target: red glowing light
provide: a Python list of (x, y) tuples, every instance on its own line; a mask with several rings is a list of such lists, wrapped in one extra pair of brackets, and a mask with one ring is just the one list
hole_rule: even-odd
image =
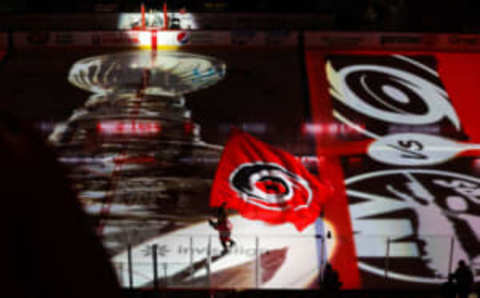
[(156, 161), (154, 157), (150, 156), (120, 156), (114, 158), (114, 163), (117, 164), (145, 164), (152, 163)]
[(136, 135), (140, 136), (153, 135), (159, 134), (161, 131), (161, 127), (160, 123), (151, 121), (139, 121), (135, 120), (133, 121), (105, 121), (97, 123), (97, 130), (100, 134), (109, 135)]
[(337, 123), (331, 122), (333, 123), (304, 123), (302, 126), (302, 133), (305, 134), (324, 135), (335, 136), (339, 136), (339, 135), (343, 136), (358, 135), (360, 130), (366, 129), (364, 124), (356, 124), (358, 129), (355, 128), (342, 123)]
[(189, 121), (184, 123), (184, 130), (186, 135), (190, 135), (193, 134), (194, 128), (194, 124), (191, 122)]

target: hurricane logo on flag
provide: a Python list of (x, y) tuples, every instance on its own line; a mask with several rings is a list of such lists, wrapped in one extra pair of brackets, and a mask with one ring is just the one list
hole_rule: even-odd
[(298, 158), (289, 153), (271, 146), (241, 131), (234, 130), (228, 140), (219, 163), (211, 189), (210, 206), (217, 207), (226, 203), (226, 208), (238, 211), (242, 217), (252, 220), (259, 220), (273, 225), (291, 223), (300, 232), (316, 221), (327, 199), (332, 197), (333, 191), (325, 180), (319, 180), (306, 169)]
[(236, 170), (232, 173), (229, 180), (232, 188), (239, 193), (239, 196), (245, 201), (267, 210), (273, 210), (282, 211), (293, 207), (289, 202), (299, 193), (306, 199), (304, 203), (294, 207), (294, 210), (297, 210), (308, 207), (312, 199), (312, 192), (306, 180), (290, 172), (277, 164), (273, 163), (256, 162), (254, 163), (244, 163), (238, 166)]

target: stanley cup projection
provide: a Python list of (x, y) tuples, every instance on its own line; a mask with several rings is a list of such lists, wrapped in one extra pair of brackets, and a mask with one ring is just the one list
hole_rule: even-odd
[[(110, 255), (123, 286), (144, 287), (160, 286), (173, 287), (251, 288), (255, 287), (274, 288), (284, 287), (304, 288), (316, 283), (320, 263), (324, 262), (333, 241), (320, 242), (315, 235), (322, 234), (325, 226), (318, 217), (322, 205), (329, 193), (328, 187), (318, 182), (303, 167), (299, 158), (260, 142), (245, 133), (243, 137), (255, 146), (256, 157), (242, 146), (235, 146), (229, 151), (237, 161), (275, 166), (275, 171), (251, 173), (244, 186), (254, 191), (259, 200), (283, 200), (276, 210), (253, 210), (249, 199), (243, 204), (233, 204), (236, 195), (234, 189), (226, 197), (222, 192), (211, 190), (214, 176), (219, 185), (229, 182), (218, 178), (217, 167), (224, 147), (201, 141), (199, 124), (193, 122), (185, 101), (184, 95), (213, 85), (225, 77), (226, 63), (214, 58), (182, 52), (134, 51), (88, 58), (78, 61), (71, 67), (68, 77), (70, 83), (93, 94), (66, 122), (58, 124), (49, 137), (57, 152), (61, 162), (69, 167), (72, 183)], [(222, 251), (217, 232), (209, 224), (218, 201), (227, 200), (235, 245), (226, 253)], [(325, 246), (318, 257), (319, 243)], [(237, 199), (247, 195), (238, 193)]]
[(74, 63), (67, 78), (73, 85), (93, 93), (82, 108), (76, 109), (66, 123), (58, 124), (49, 139), (55, 146), (61, 162), (69, 166), (73, 183), (79, 198), (94, 221), (97, 232), (103, 239), (105, 245), (113, 256), (126, 250), (128, 245), (135, 246), (154, 236), (175, 230), (204, 218), (209, 212), (208, 197), (211, 181), (222, 147), (205, 143), (200, 138), (200, 127), (191, 121), (190, 112), (186, 107), (184, 95), (214, 85), (225, 76), (226, 66), (222, 61), (213, 58), (186, 53), (174, 52), (159, 53), (146, 51), (134, 51), (87, 58)]

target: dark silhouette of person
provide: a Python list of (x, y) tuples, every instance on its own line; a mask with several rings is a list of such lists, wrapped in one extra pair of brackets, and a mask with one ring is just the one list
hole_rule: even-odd
[(219, 239), (223, 248), (222, 254), (226, 254), (229, 250), (235, 243), (231, 238), (231, 232), (233, 227), (230, 221), (229, 221), (225, 206), (227, 205), (224, 202), (217, 210), (216, 221), (209, 219), (209, 224), (215, 229), (219, 232)]
[(324, 272), (323, 276), (323, 280), (321, 282), (321, 288), (322, 288), (328, 291), (335, 291), (339, 290), (342, 285), (342, 282), (340, 281), (338, 272), (330, 265), (332, 264), (327, 263)]
[(458, 267), (452, 275), (453, 278), (456, 282), (456, 288), (458, 295), (459, 298), (467, 298), (472, 289), (473, 282), (474, 280), (472, 271), (469, 266), (467, 266), (464, 260), (460, 260), (458, 263)]
[(227, 217), (226, 207), (226, 203), (224, 201), (224, 204), (223, 202), (219, 208), (217, 208), (216, 213), (216, 218), (218, 219), (222, 218)]
[(118, 284), (116, 275), (109, 261), (109, 257), (97, 237), (73, 191), (63, 169), (57, 161), (55, 156), (31, 128), (5, 112), (0, 111), (0, 160), (3, 172), (0, 185), (0, 194), (3, 201), (3, 226), (7, 237), (2, 246), (3, 266), (2, 292), (5, 297), (32, 298), (38, 297), (61, 298), (89, 298), (123, 297)]

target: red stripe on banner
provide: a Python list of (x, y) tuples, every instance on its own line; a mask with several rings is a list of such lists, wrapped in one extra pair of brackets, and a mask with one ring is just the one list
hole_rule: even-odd
[(480, 142), (480, 126), (478, 124), (480, 105), (480, 54), (452, 53), (436, 53), (436, 57), (439, 64), (439, 73), (449, 97), (450, 98), (466, 134), (470, 137), (469, 141), (477, 143)]
[(473, 149), (469, 150), (466, 150), (462, 152), (461, 152), (456, 156), (467, 157), (480, 157), (480, 149)]
[[(320, 167), (325, 169), (325, 173), (322, 173), (331, 183), (335, 190), (333, 198), (326, 203), (325, 210), (325, 220), (331, 223), (335, 230), (333, 233), (338, 242), (336, 248), (329, 261), (338, 272), (343, 283), (343, 288), (349, 289), (360, 288), (361, 284), (354, 243), (352, 226), (345, 189), (343, 172), (338, 157), (332, 156), (324, 159), (325, 164)], [(309, 81), (310, 99), (313, 122), (317, 124), (334, 122), (332, 114), (332, 106), (328, 90), (325, 69), (324, 53), (319, 51), (310, 51), (306, 50), (306, 67)], [(330, 141), (317, 133), (316, 135), (316, 150), (319, 157), (323, 155), (324, 148)]]
[(151, 37), (151, 49), (153, 50), (157, 50), (157, 30), (152, 30), (151, 33), (152, 34)]
[(369, 145), (373, 143), (373, 140), (365, 140), (361, 141), (349, 141), (342, 143), (321, 144), (323, 145), (316, 148), (316, 152), (318, 156), (324, 156), (328, 158), (330, 156), (357, 155), (363, 155), (367, 154), (368, 149)]

